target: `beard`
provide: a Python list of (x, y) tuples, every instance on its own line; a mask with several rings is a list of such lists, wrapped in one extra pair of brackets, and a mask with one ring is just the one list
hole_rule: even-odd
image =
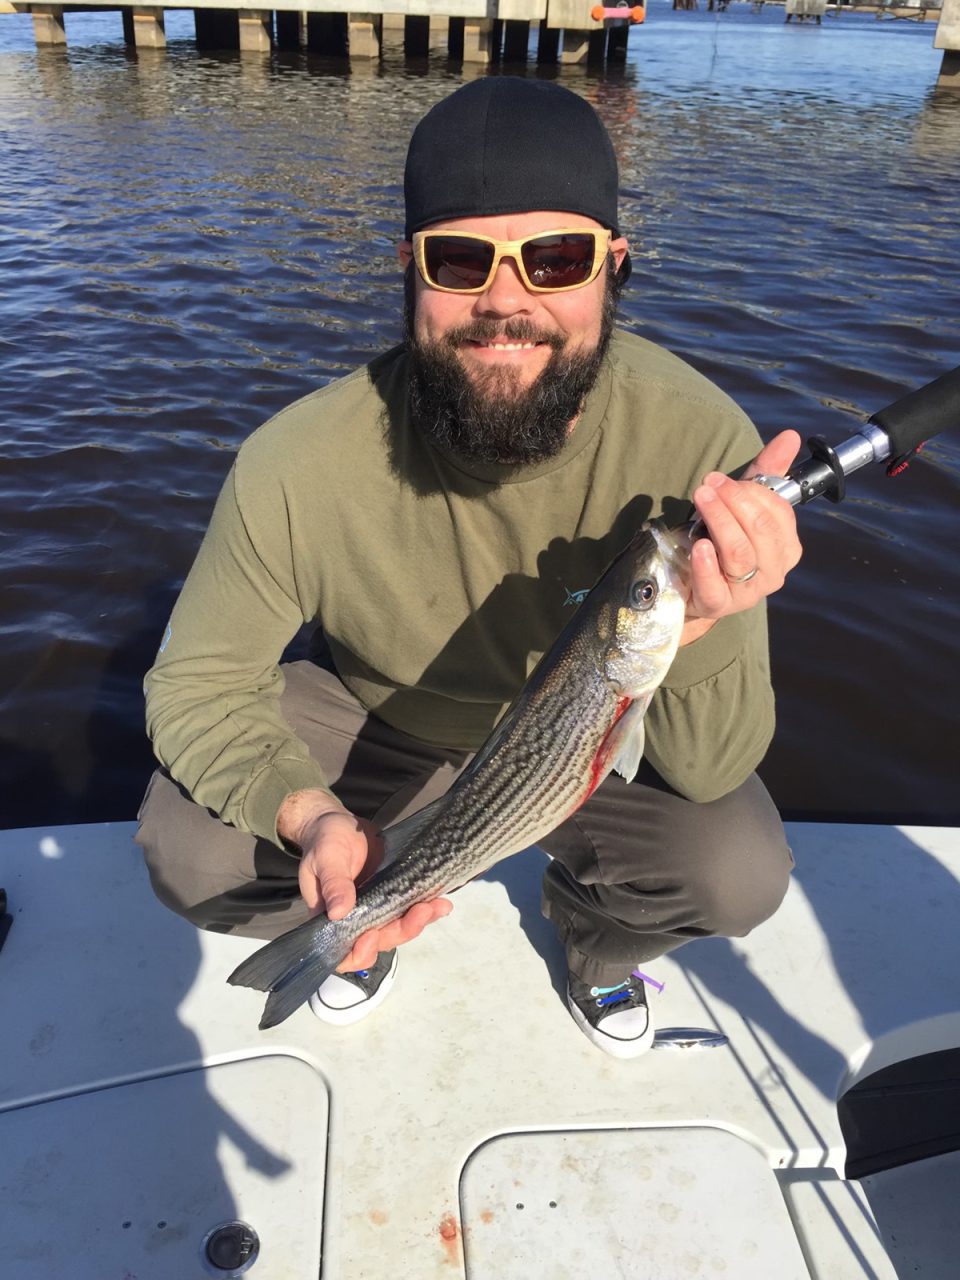
[[(437, 341), (421, 341), (415, 335), (415, 298), (412, 268), (405, 285), (404, 338), (410, 361), (409, 398), (413, 422), (432, 441), (468, 461), (528, 466), (555, 457), (561, 452), (586, 396), (597, 380), (612, 335), (620, 289), (611, 263), (606, 279), (599, 337), (595, 347), (566, 354), (563, 335), (540, 328), (522, 317), (504, 323), (485, 317), (451, 330)], [(546, 367), (528, 387), (523, 385), (519, 371), (509, 367), (482, 369), (468, 375), (457, 350), (466, 341), (488, 342), (493, 340), (543, 343), (552, 349)]]

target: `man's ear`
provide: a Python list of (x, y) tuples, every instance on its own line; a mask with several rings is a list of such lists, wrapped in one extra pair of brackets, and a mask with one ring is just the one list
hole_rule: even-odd
[(396, 249), (397, 256), (402, 268), (405, 270), (412, 260), (413, 254), (412, 242), (406, 240), (398, 242)]
[(619, 269), (625, 257), (629, 250), (629, 245), (627, 239), (623, 236), (611, 241), (609, 245), (609, 250), (613, 256), (616, 269)]

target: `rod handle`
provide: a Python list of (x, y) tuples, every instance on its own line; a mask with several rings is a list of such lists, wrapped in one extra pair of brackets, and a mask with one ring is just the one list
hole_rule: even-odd
[(889, 436), (891, 444), (890, 453), (894, 459), (906, 457), (912, 453), (928, 438), (952, 427), (960, 426), (960, 366), (907, 394), (871, 416), (869, 421), (879, 427)]

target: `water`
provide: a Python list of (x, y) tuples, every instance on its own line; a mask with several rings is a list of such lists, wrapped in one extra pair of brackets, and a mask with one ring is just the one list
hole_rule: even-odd
[[(198, 54), (189, 13), (167, 12), (167, 53), (124, 51), (119, 13), (67, 15), (68, 50), (35, 50), (29, 17), (0, 15), (0, 552), (0, 826), (132, 818), (152, 763), (143, 735), (140, 685), (236, 447), (270, 413), (391, 344), (399, 336), (399, 279), (392, 247), (400, 226), (402, 159), (411, 127), (427, 108), (474, 72), (444, 63), (407, 63), (394, 51), (377, 67), (353, 67), (290, 53), (269, 58)], [(595, 103), (612, 133), (622, 166), (622, 219), (634, 246), (634, 274), (623, 309), (626, 324), (684, 356), (731, 392), (768, 436), (787, 424), (837, 440), (856, 429), (863, 416), (958, 363), (960, 348), (960, 99), (934, 91), (941, 55), (932, 48), (934, 26), (845, 14), (818, 27), (784, 25), (782, 10), (675, 13), (653, 0), (647, 25), (633, 34), (625, 68), (548, 70)], [(938, 437), (902, 479), (860, 472), (843, 507), (813, 506), (801, 513), (806, 558), (771, 607), (779, 731), (762, 773), (787, 816), (956, 821), (959, 434)]]

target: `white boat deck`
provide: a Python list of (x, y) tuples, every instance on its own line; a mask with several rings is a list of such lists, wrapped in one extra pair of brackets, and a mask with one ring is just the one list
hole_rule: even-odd
[(717, 1049), (662, 1048), (627, 1063), (603, 1055), (583, 1038), (564, 1008), (562, 951), (539, 912), (540, 851), (518, 855), (456, 894), (455, 912), (402, 951), (395, 991), (368, 1021), (343, 1029), (320, 1024), (305, 1007), (269, 1033), (257, 1031), (263, 996), (225, 985), (226, 976), (257, 943), (198, 932), (155, 903), (128, 823), (0, 832), (0, 877), (14, 922), (0, 955), (0, 1275), (6, 1280), (162, 1280), (231, 1275), (205, 1261), (202, 1244), (212, 1228), (239, 1218), (258, 1232), (259, 1254), (244, 1275), (265, 1280), (500, 1280), (723, 1277), (728, 1280), (957, 1278), (960, 1153), (947, 1154), (847, 1183), (836, 1098), (851, 1082), (887, 1062), (960, 1044), (960, 839), (953, 829), (792, 824), (788, 830), (799, 869), (781, 912), (746, 940), (703, 940), (649, 967), (666, 988), (650, 997), (658, 1026), (718, 1028), (730, 1043)]

